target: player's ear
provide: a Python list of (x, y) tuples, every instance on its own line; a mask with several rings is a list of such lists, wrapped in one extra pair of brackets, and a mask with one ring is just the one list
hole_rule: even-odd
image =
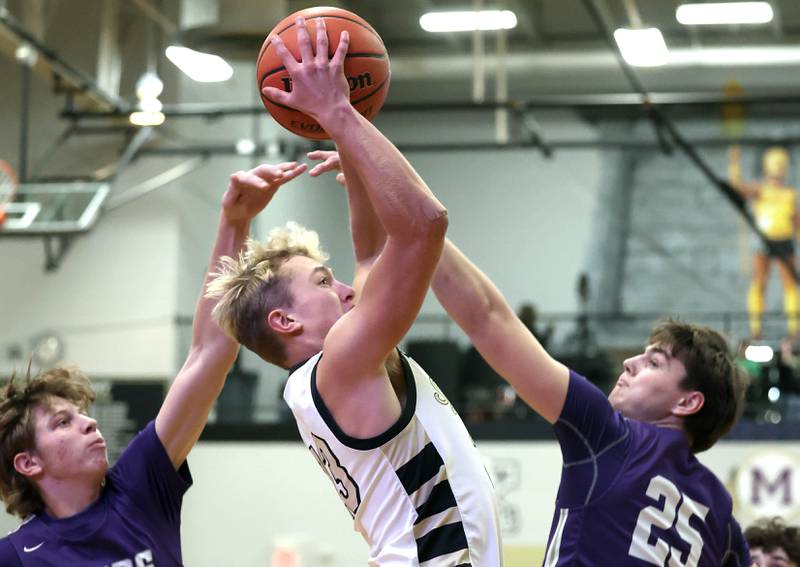
[(267, 316), (267, 324), (269, 328), (280, 335), (291, 335), (296, 334), (302, 330), (302, 324), (298, 321), (288, 312), (283, 309), (282, 308), (271, 310)]
[(22, 475), (29, 478), (36, 476), (42, 472), (42, 467), (38, 458), (28, 451), (24, 451), (16, 454), (14, 457), (13, 462), (14, 467), (17, 472)]
[(704, 393), (697, 391), (691, 391), (683, 394), (678, 400), (673, 408), (673, 414), (682, 417), (694, 414), (700, 411), (704, 404)]

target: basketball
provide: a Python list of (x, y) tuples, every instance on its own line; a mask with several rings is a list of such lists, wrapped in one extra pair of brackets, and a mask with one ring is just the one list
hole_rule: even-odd
[(374, 118), (382, 106), (387, 95), (390, 77), (390, 66), (387, 52), (380, 36), (364, 19), (349, 11), (331, 7), (316, 7), (298, 11), (286, 17), (273, 28), (262, 45), (257, 60), (257, 82), (262, 102), (274, 119), (285, 128), (302, 137), (313, 139), (329, 139), (328, 135), (314, 119), (303, 113), (268, 99), (261, 91), (268, 86), (291, 92), (291, 80), (272, 44), (271, 38), (276, 35), (280, 36), (287, 48), (296, 59), (301, 59), (297, 43), (295, 20), (299, 15), (306, 19), (312, 46), (316, 47), (316, 18), (325, 18), (329, 44), (329, 56), (333, 55), (338, 45), (341, 32), (347, 30), (350, 36), (350, 44), (343, 69), (350, 87), (350, 101), (359, 113), (369, 120)]

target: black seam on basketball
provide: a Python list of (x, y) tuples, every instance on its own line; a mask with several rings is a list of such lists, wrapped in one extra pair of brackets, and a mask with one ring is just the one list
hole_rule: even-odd
[(390, 77), (387, 73), (387, 77), (373, 90), (367, 94), (356, 100), (351, 101), (351, 105), (355, 106), (357, 104), (365, 100), (373, 95), (382, 89), (387, 83)]
[[(381, 54), (365, 53), (358, 53), (348, 54), (345, 58), (361, 58), (384, 59), (388, 58), (385, 52)], [(261, 88), (263, 88), (263, 81), (270, 76), (285, 69), (285, 66), (282, 66), (271, 70), (262, 76), (261, 81)]]
[[(339, 19), (352, 22), (362, 27), (367, 30), (378, 38), (383, 46), (383, 41), (377, 32), (369, 25), (364, 25), (363, 23), (351, 18), (344, 16), (336, 15), (332, 15), (320, 14), (314, 16), (310, 18), (311, 20), (321, 18)], [(291, 23), (285, 28), (276, 33), (279, 35), (290, 29), (296, 25), (295, 23)]]

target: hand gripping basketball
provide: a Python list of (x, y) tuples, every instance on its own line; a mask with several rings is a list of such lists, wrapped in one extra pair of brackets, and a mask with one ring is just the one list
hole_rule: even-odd
[[(387, 96), (390, 80), (390, 62), (383, 42), (374, 28), (357, 14), (339, 8), (327, 7), (315, 7), (301, 10), (284, 18), (270, 31), (259, 52), (256, 64), (256, 79), (262, 103), (276, 121), (286, 129), (300, 136), (312, 139), (329, 139), (328, 134), (312, 116), (265, 94), (265, 87), (272, 87), (289, 94), (293, 89), (293, 79), (278, 53), (274, 39), (278, 36), (291, 56), (294, 63), (301, 65), (304, 58), (300, 50), (297, 18), (301, 15), (306, 22), (320, 19), (324, 20), (328, 53), (328, 65), (333, 58), (343, 31), (348, 31), (348, 48), (344, 60), (344, 74), (348, 83), (350, 104), (364, 117), (371, 120), (378, 114)], [(309, 25), (306, 30), (310, 38), (310, 46), (317, 45), (317, 25)], [(315, 58), (325, 52), (317, 48)], [(304, 48), (307, 55), (310, 49)]]
[(287, 48), (278, 34), (272, 38), (275, 50), (289, 75), (292, 82), (292, 90), (288, 92), (272, 87), (265, 87), (263, 93), (270, 99), (278, 103), (304, 112), (319, 121), (326, 112), (343, 104), (349, 105), (349, 85), (343, 71), (344, 62), (349, 44), (349, 33), (343, 29), (336, 51), (329, 60), (327, 29), (323, 18), (316, 18), (316, 55), (312, 49), (312, 43), (303, 17), (296, 18), (297, 42), (301, 60), (297, 61)]

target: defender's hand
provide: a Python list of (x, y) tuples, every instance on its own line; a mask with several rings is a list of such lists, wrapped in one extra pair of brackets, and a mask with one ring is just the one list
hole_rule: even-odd
[(296, 177), (306, 170), (307, 165), (294, 162), (285, 162), (277, 165), (263, 164), (248, 171), (240, 171), (231, 175), (229, 186), (222, 198), (222, 206), (225, 217), (229, 222), (244, 221), (249, 221), (262, 211), (270, 201), (280, 186)]
[(338, 152), (334, 151), (317, 150), (308, 153), (307, 157), (312, 160), (318, 160), (322, 162), (313, 167), (309, 172), (309, 176), (316, 177), (330, 171), (339, 171), (335, 178), (337, 182), (344, 187), (346, 187), (346, 180), (344, 175), (341, 171), (341, 164)]

